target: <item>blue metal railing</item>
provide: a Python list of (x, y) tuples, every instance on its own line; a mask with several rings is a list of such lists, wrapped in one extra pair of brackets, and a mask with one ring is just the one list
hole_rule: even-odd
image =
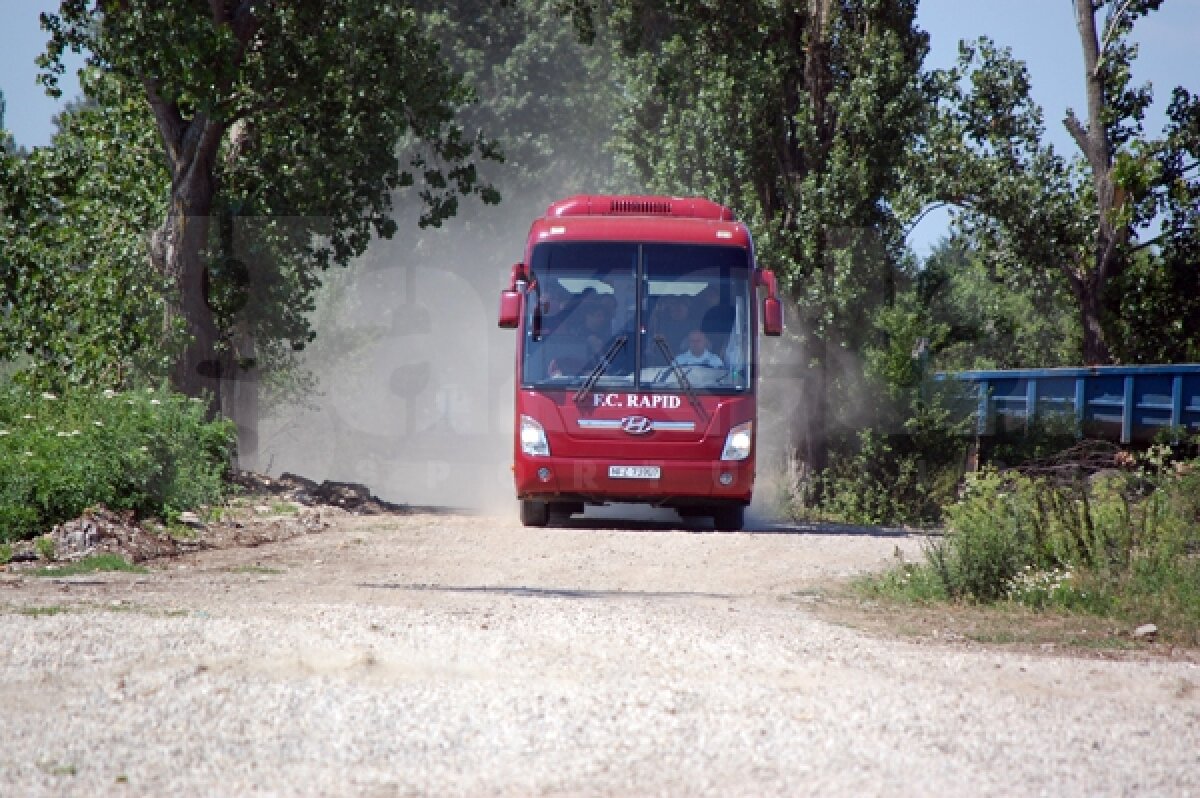
[(974, 386), (979, 435), (986, 436), (1020, 427), (1027, 428), (1034, 420), (1065, 416), (1074, 418), (1077, 430), (1087, 435), (1107, 438), (1123, 444), (1151, 441), (1161, 430), (1200, 431), (1200, 364), (1122, 366), (974, 371), (937, 374), (938, 380), (955, 379)]

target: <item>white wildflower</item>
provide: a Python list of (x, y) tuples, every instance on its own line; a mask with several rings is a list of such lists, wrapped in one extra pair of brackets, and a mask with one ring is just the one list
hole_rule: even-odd
[(99, 420), (95, 420), (94, 422), (93, 420), (93, 425), (97, 427), (102, 427), (104, 426), (103, 422)]
[(48, 401), (54, 401), (58, 398), (55, 394), (48, 392), (44, 392), (43, 392), (40, 397)]
[(36, 417), (30, 414), (26, 414), (22, 416), (23, 419), (28, 420), (32, 420)]
[(0, 436), (6, 436), (10, 434), (8, 430), (0, 429)]
[(151, 399), (149, 404), (156, 405), (161, 405), (161, 401), (157, 399)]
[(115, 390), (110, 389), (106, 389), (102, 392), (102, 396), (107, 399), (115, 397), (117, 395)]

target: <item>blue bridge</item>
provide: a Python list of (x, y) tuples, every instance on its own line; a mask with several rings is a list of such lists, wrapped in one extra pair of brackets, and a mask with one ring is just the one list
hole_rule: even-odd
[(1092, 437), (1099, 437), (1123, 444), (1151, 442), (1165, 430), (1173, 433), (1200, 433), (1200, 364), (1173, 365), (1121, 366), (973, 371), (938, 374), (938, 380), (952, 379), (970, 383), (977, 406), (977, 435), (984, 436), (1020, 432), (1036, 419), (1046, 420), (1053, 416), (1073, 416), (1077, 432)]

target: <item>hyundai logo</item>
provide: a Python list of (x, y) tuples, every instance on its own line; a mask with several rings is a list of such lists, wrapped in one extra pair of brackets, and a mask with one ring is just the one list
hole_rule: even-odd
[(625, 432), (632, 435), (641, 435), (649, 433), (653, 430), (653, 424), (651, 420), (643, 416), (626, 416), (621, 421), (621, 429)]

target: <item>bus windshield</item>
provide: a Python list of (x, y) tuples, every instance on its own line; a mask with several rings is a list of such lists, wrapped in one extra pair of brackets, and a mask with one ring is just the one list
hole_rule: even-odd
[(751, 383), (751, 277), (748, 251), (737, 247), (683, 244), (603, 242), (540, 243), (533, 251), (527, 297), (521, 381), (524, 387), (577, 388), (589, 383), (595, 387), (655, 391), (679, 391), (687, 383), (697, 393), (733, 393), (746, 391)]

